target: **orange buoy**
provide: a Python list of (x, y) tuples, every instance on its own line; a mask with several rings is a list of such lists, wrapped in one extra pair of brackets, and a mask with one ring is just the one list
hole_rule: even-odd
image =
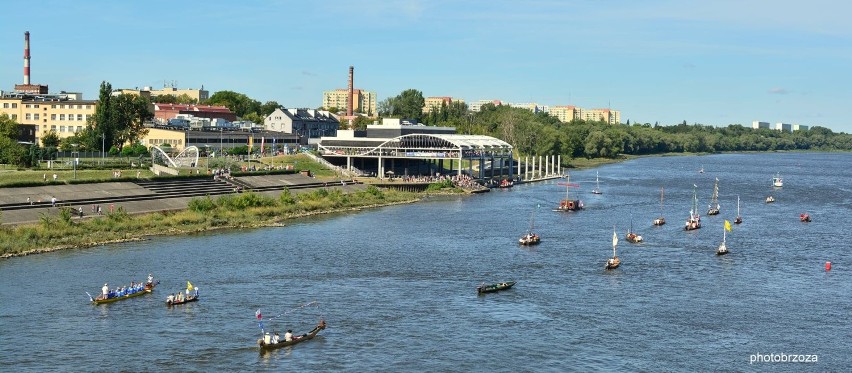
[(825, 269), (826, 271), (830, 271), (831, 269), (831, 262), (829, 261), (828, 260), (825, 264)]

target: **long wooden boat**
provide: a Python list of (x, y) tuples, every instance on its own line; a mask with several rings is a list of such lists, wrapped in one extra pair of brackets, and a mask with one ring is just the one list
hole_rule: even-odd
[(508, 289), (515, 285), (516, 281), (507, 281), (509, 282), (504, 282), (493, 284), (486, 285), (484, 284), (477, 287), (477, 293), (480, 294), (495, 292)]
[(153, 292), (154, 288), (160, 282), (158, 281), (152, 283), (148, 283), (145, 285), (143, 290), (132, 294), (128, 294), (121, 296), (104, 299), (103, 300), (100, 296), (96, 298), (90, 297), (91, 302), (96, 305), (111, 303), (132, 298), (148, 294)]
[(320, 320), (319, 324), (307, 333), (300, 336), (294, 336), (291, 341), (280, 341), (277, 343), (266, 343), (262, 338), (257, 341), (258, 346), (261, 353), (272, 350), (294, 345), (300, 343), (313, 339), (320, 331), (326, 328), (326, 324), (324, 320)]

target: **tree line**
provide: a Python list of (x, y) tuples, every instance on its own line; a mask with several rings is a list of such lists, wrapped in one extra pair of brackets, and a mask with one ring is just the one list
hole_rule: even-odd
[(667, 153), (709, 153), (731, 151), (782, 151), (787, 150), (852, 151), (852, 135), (834, 132), (828, 128), (817, 126), (810, 129), (788, 132), (769, 129), (755, 129), (732, 123), (726, 127), (698, 124), (688, 125), (685, 121), (679, 124), (667, 126), (657, 124), (614, 124), (576, 120), (564, 123), (544, 112), (534, 113), (530, 110), (502, 105), (484, 104), (479, 112), (469, 112), (467, 104), (459, 102), (444, 104), (427, 114), (422, 113), (424, 99), (420, 91), (409, 89), (384, 101), (379, 106), (379, 115), (419, 120), (425, 125), (455, 127), (459, 134), (486, 135), (501, 139), (513, 145), (519, 155), (558, 154), (573, 158), (612, 158), (623, 154), (636, 155)]

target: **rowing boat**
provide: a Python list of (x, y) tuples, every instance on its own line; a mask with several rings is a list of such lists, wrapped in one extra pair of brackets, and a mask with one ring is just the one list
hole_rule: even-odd
[(477, 287), (477, 293), (480, 294), (486, 293), (495, 292), (508, 289), (512, 287), (516, 282), (512, 281), (504, 282), (494, 284), (484, 285), (484, 284)]
[(90, 297), (91, 302), (96, 305), (111, 303), (132, 298), (140, 296), (147, 294), (152, 293), (154, 288), (160, 282), (158, 281), (150, 283), (146, 283), (143, 290), (135, 293), (104, 299), (100, 296), (97, 298)]
[(292, 340), (288, 341), (280, 341), (277, 343), (268, 343), (262, 339), (258, 339), (257, 343), (259, 347), (261, 353), (272, 350), (294, 345), (303, 342), (313, 339), (320, 331), (326, 328), (326, 324), (324, 320), (320, 320), (319, 324), (315, 327), (309, 332), (300, 336), (295, 336)]

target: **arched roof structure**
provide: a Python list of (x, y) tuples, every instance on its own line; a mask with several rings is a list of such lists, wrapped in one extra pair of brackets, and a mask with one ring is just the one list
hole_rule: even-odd
[(320, 143), (318, 147), (321, 152), (325, 156), (386, 157), (415, 158), (464, 158), (473, 152), (486, 152), (503, 153), (510, 152), (514, 148), (505, 141), (493, 137), (481, 135), (435, 134), (408, 134), (385, 140), (377, 145), (363, 140), (373, 140), (366, 138), (357, 138), (345, 145), (341, 142), (329, 141)]

